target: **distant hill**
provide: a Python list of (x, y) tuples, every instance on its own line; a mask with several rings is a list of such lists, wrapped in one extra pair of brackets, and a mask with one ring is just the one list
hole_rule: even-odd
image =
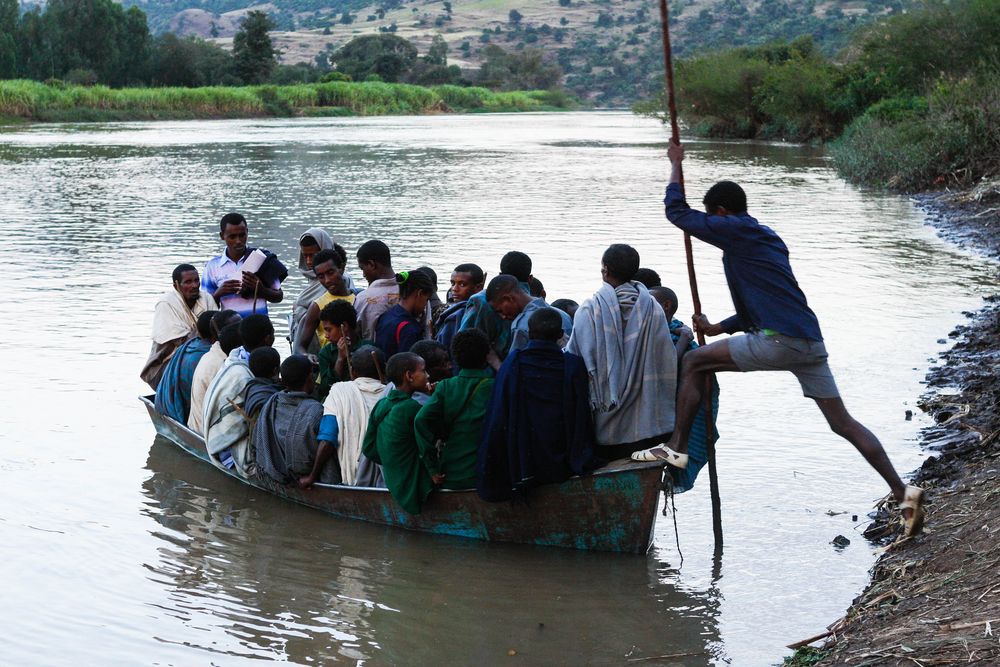
[[(492, 42), (508, 50), (539, 48), (566, 71), (565, 85), (574, 93), (599, 105), (624, 105), (653, 94), (662, 86), (662, 60), (658, 5), (647, 0), (382, 0), (273, 0), (265, 4), (248, 5), (246, 0), (123, 0), (146, 11), (153, 32), (171, 31), (214, 39), (228, 48), (242, 16), (252, 8), (269, 12), (279, 29), (272, 35), (286, 64), (322, 60), (355, 36), (389, 30), (413, 42), (424, 53), (434, 35), (441, 34), (449, 45), (448, 62), (469, 69), (478, 68), (481, 48)], [(741, 45), (749, 45), (810, 34), (826, 53), (836, 54), (855, 28), (887, 14), (905, 10), (915, 0), (749, 0), (670, 0), (673, 45), (676, 56)]]

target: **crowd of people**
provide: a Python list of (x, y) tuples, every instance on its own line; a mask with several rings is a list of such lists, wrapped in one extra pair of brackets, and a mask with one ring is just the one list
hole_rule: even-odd
[(355, 251), (357, 266), (369, 286), (359, 289), (347, 273), (348, 253), (323, 230), (310, 228), (299, 239), (299, 268), (307, 282), (289, 317), (290, 356), (281, 361), (267, 305), (284, 299), (281, 285), (289, 273), (272, 252), (249, 247), (247, 219), (231, 212), (219, 221), (225, 251), (208, 261), (201, 275), (193, 265), (183, 263), (172, 272), (173, 286), (155, 307), (153, 346), (142, 376), (156, 391), (156, 409), (203, 435), (209, 456), (220, 466), (267, 483), (308, 487), (316, 483), (388, 488), (403, 509), (416, 514), (433, 488), (476, 489), (485, 500), (506, 500), (536, 484), (561, 481), (664, 441), (673, 430), (673, 401), (661, 398), (677, 394), (677, 360), (693, 343), (692, 330), (673, 318), (678, 300), (651, 269), (639, 269), (639, 254), (629, 245), (614, 244), (603, 254), (601, 291), (581, 305), (564, 298), (549, 306), (528, 254), (511, 250), (501, 260), (498, 275), (487, 282), (485, 270), (471, 262), (454, 266), (444, 301), (438, 298), (437, 275), (427, 266), (396, 272), (389, 247), (379, 239), (366, 242)]
[(155, 305), (152, 350), (140, 376), (156, 391), (156, 409), (201, 434), (215, 464), (264, 483), (307, 488), (317, 483), (387, 488), (404, 511), (417, 514), (434, 489), (475, 489), (487, 501), (509, 500), (538, 484), (560, 482), (621, 458), (668, 463), (679, 491), (689, 489), (705, 460), (706, 439), (704, 389), (712, 386), (712, 411), (718, 411), (718, 385), (708, 380), (719, 371), (787, 370), (795, 374), (806, 396), (816, 401), (834, 432), (851, 442), (883, 477), (904, 509), (908, 533), (918, 531), (923, 517), (921, 490), (903, 485), (875, 436), (846, 412), (829, 368), (818, 324), (790, 270), (787, 247), (774, 232), (746, 214), (746, 195), (736, 183), (720, 182), (705, 194), (705, 214), (689, 207), (678, 182), (683, 147), (670, 146), (674, 171), (665, 201), (668, 220), (697, 238), (720, 247), (736, 315), (715, 325), (699, 313), (694, 322), (707, 335), (744, 333), (698, 348), (692, 330), (676, 319), (677, 297), (629, 244), (613, 244), (602, 254), (598, 292), (581, 304), (562, 298), (549, 303), (528, 254), (506, 252), (493, 279), (477, 263), (459, 263), (452, 270), (445, 300), (440, 300), (437, 274), (427, 266), (397, 271), (388, 245), (379, 239), (364, 242), (353, 255), (368, 287), (359, 288), (348, 274), (348, 252), (321, 229), (308, 229), (299, 238), (299, 268), (307, 282), (289, 315), (290, 356), (281, 361), (267, 305), (284, 300), (282, 285), (289, 272), (272, 252), (249, 247), (247, 219), (234, 212), (221, 217), (219, 234), (226, 250), (207, 262), (201, 276), (192, 264), (174, 268), (171, 288)]

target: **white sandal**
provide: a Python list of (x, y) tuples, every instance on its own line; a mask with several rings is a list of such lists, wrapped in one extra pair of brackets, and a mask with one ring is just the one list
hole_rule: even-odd
[(910, 518), (902, 517), (902, 521), (904, 529), (904, 537), (912, 537), (920, 533), (923, 527), (926, 513), (923, 507), (923, 498), (924, 490), (918, 487), (908, 485), (905, 490), (904, 499), (899, 505), (900, 510), (904, 510), (908, 509), (912, 510)]
[(636, 461), (647, 462), (662, 462), (680, 469), (686, 469), (688, 462), (688, 455), (676, 452), (668, 447), (664, 443), (651, 448), (635, 452), (631, 454), (631, 459)]

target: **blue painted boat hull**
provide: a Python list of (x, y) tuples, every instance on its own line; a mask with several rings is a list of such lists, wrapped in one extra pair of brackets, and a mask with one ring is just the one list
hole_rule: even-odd
[(481, 500), (474, 490), (462, 491), (439, 490), (431, 493), (420, 515), (410, 515), (398, 506), (386, 489), (317, 484), (309, 489), (280, 486), (256, 479), (246, 479), (216, 466), (209, 457), (202, 437), (182, 424), (157, 412), (150, 397), (139, 397), (147, 409), (157, 432), (192, 455), (248, 485), (335, 516), (423, 532), (486, 540), (590, 550), (645, 554), (650, 546), (655, 522), (660, 484), (663, 472), (660, 463), (614, 462), (589, 476), (575, 477), (559, 485), (543, 485), (532, 490), (527, 504), (491, 503)]

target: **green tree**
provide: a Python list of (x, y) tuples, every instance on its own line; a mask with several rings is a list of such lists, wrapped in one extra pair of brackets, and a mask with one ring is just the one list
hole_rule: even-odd
[(424, 59), (428, 64), (438, 66), (447, 66), (447, 55), (449, 48), (442, 36), (438, 34), (434, 36), (432, 42)]
[(18, 70), (17, 47), (17, 41), (19, 10), (18, 0), (0, 0), (0, 79), (15, 78)]
[(373, 74), (379, 76), (381, 81), (392, 82), (398, 81), (401, 75), (412, 67), (417, 59), (417, 49), (412, 43), (396, 35), (383, 33), (384, 34), (357, 36), (334, 53), (334, 61), (337, 70), (351, 76), (354, 81), (365, 81)]
[(241, 82), (234, 76), (234, 58), (229, 52), (217, 45), (194, 36), (182, 39), (171, 33), (166, 33), (157, 39), (152, 50), (151, 67), (151, 80), (154, 85), (169, 86), (195, 87), (209, 85), (237, 85)]
[(248, 13), (234, 37), (233, 46), (233, 53), (236, 75), (246, 84), (250, 85), (263, 83), (268, 79), (276, 64), (276, 54), (269, 33), (275, 25), (265, 12), (255, 10)]
[(523, 15), (516, 9), (512, 9), (509, 13), (509, 22), (514, 25), (519, 25), (522, 19), (523, 19)]

